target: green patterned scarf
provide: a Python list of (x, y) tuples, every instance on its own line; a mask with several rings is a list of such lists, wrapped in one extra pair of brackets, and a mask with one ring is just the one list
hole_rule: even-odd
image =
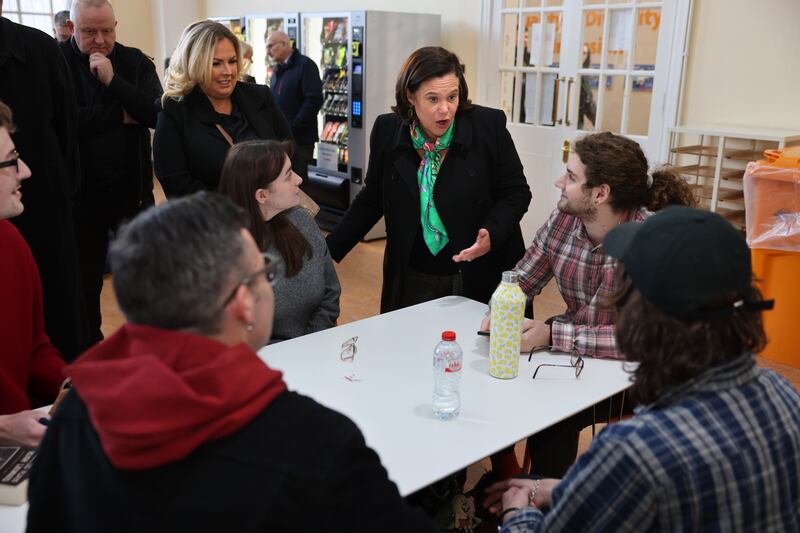
[(418, 124), (411, 125), (411, 136), (414, 148), (423, 151), (423, 156), (417, 173), (420, 197), (421, 222), (424, 240), (432, 255), (436, 256), (449, 241), (448, 235), (434, 204), (433, 193), (441, 162), (441, 151), (448, 149), (453, 135), (455, 121), (453, 120), (449, 128), (436, 142), (426, 139)]

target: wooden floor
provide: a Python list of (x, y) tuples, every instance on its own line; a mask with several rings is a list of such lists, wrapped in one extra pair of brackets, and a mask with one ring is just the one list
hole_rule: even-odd
[[(340, 302), (341, 312), (338, 324), (348, 323), (378, 314), (382, 279), (382, 265), (385, 240), (377, 240), (371, 242), (358, 244), (341, 263), (335, 265), (342, 287)], [(113, 333), (123, 322), (124, 318), (118, 310), (111, 285), (111, 279), (107, 276), (105, 280), (101, 300), (101, 307), (103, 319), (102, 330), (106, 337)], [(540, 296), (535, 299), (535, 315), (539, 317), (548, 317), (562, 312), (566, 307), (554, 283), (550, 282), (545, 288)], [(785, 377), (800, 389), (800, 368), (795, 368), (758, 357), (759, 365), (773, 370)], [(470, 468), (468, 472), (468, 485), (476, 481), (484, 471), (491, 468), (487, 459)], [(587, 449), (591, 439), (591, 429), (586, 429), (581, 436), (580, 451)], [(517, 454), (521, 461), (524, 448), (518, 443)], [(156, 196), (158, 201), (163, 199), (163, 194), (158, 190)]]

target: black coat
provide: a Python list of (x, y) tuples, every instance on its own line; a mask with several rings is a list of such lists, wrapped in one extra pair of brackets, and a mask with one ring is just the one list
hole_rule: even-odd
[(122, 471), (109, 464), (83, 402), (73, 388), (50, 423), (31, 474), (29, 489), (28, 533), (60, 531), (81, 533), (104, 532), (207, 532), (246, 533), (307, 531), (322, 532), (436, 532), (435, 526), (420, 511), (407, 507), (373, 450), (367, 447), (359, 429), (346, 417), (294, 392), (283, 392), (244, 428), (230, 436), (204, 444), (184, 459), (150, 470)]
[(315, 63), (295, 49), (285, 64), (278, 64), (274, 71), (270, 83), (276, 101), (289, 122), (294, 138), (298, 144), (309, 145), (319, 140), (317, 116), (323, 103), (322, 85), (319, 71)]
[(38, 30), (14, 23), (5, 18), (0, 18), (0, 99), (11, 108), (17, 129), (12, 137), (21, 156), (31, 169), (32, 177), (23, 181), (21, 187), (25, 212), (11, 220), (18, 228), (32, 250), (41, 276), (46, 332), (67, 361), (71, 361), (86, 348), (87, 340), (72, 215), (72, 199), (78, 188), (77, 118), (74, 90), (68, 67), (53, 38)]
[[(198, 86), (180, 101), (169, 99), (158, 117), (153, 146), (155, 173), (168, 197), (182, 196), (201, 190), (216, 190), (229, 145), (217, 128), (218, 116), (207, 97)], [(277, 106), (268, 87), (260, 85), (237, 82), (231, 97), (258, 137), (265, 140), (292, 140), (289, 124)]]
[[(459, 263), (465, 296), (483, 302), (488, 302), (504, 271), (512, 269), (525, 251), (519, 223), (530, 203), (531, 195), (518, 154), (507, 129), (505, 115), (502, 111), (474, 105), (471, 110), (457, 115), (451, 144), (438, 175), (434, 192), (435, 205), (447, 231), (453, 252), (457, 253), (473, 245), (481, 228), (488, 229), (491, 241), (491, 252), (468, 263)], [(387, 239), (384, 260), (381, 312), (396, 309), (403, 288), (402, 281), (420, 224), (420, 211), (417, 172), (421, 158), (413, 147), (408, 124), (404, 124), (395, 114), (384, 114), (376, 119), (370, 139), (370, 153), (365, 185), (338, 226), (326, 239), (333, 259), (339, 262), (381, 217), (385, 216)]]
[[(78, 105), (79, 143), (83, 176), (83, 192), (112, 190), (124, 196), (126, 211), (120, 216), (130, 216), (143, 207), (153, 204), (150, 128), (155, 128), (158, 109), (156, 102), (163, 92), (153, 61), (139, 50), (117, 43), (109, 56), (115, 75), (107, 88), (90, 72), (88, 56), (80, 52), (73, 37), (59, 45), (71, 70)], [(123, 109), (140, 124), (136, 125), (123, 125)], [(110, 182), (115, 179), (114, 187)]]

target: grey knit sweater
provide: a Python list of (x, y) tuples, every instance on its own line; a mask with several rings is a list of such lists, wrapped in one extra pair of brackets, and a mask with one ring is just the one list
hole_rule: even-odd
[[(272, 336), (272, 342), (289, 339), (335, 326), (340, 312), (339, 304), (340, 284), (324, 238), (315, 221), (305, 209), (298, 207), (290, 210), (287, 214), (289, 220), (307, 239), (313, 251), (312, 258), (306, 257), (300, 271), (290, 279), (286, 277), (285, 264), (281, 264), (273, 284), (275, 296), (275, 312)], [(276, 255), (279, 251), (271, 244), (267, 251)]]

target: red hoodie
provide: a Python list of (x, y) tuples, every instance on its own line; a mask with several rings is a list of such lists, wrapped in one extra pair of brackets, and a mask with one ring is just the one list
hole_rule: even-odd
[(286, 389), (281, 373), (266, 366), (247, 345), (228, 346), (203, 336), (145, 326), (126, 324), (107, 340), (93, 347), (65, 370), (85, 405), (106, 454), (114, 467), (131, 470), (150, 469), (185, 458), (202, 444), (234, 433), (246, 425)]
[(0, 220), (0, 415), (9, 414), (51, 403), (56, 398), (63, 375), (64, 361), (51, 342), (45, 331), (40, 277), (34, 258), (29, 247), (15, 226), (6, 220)]

